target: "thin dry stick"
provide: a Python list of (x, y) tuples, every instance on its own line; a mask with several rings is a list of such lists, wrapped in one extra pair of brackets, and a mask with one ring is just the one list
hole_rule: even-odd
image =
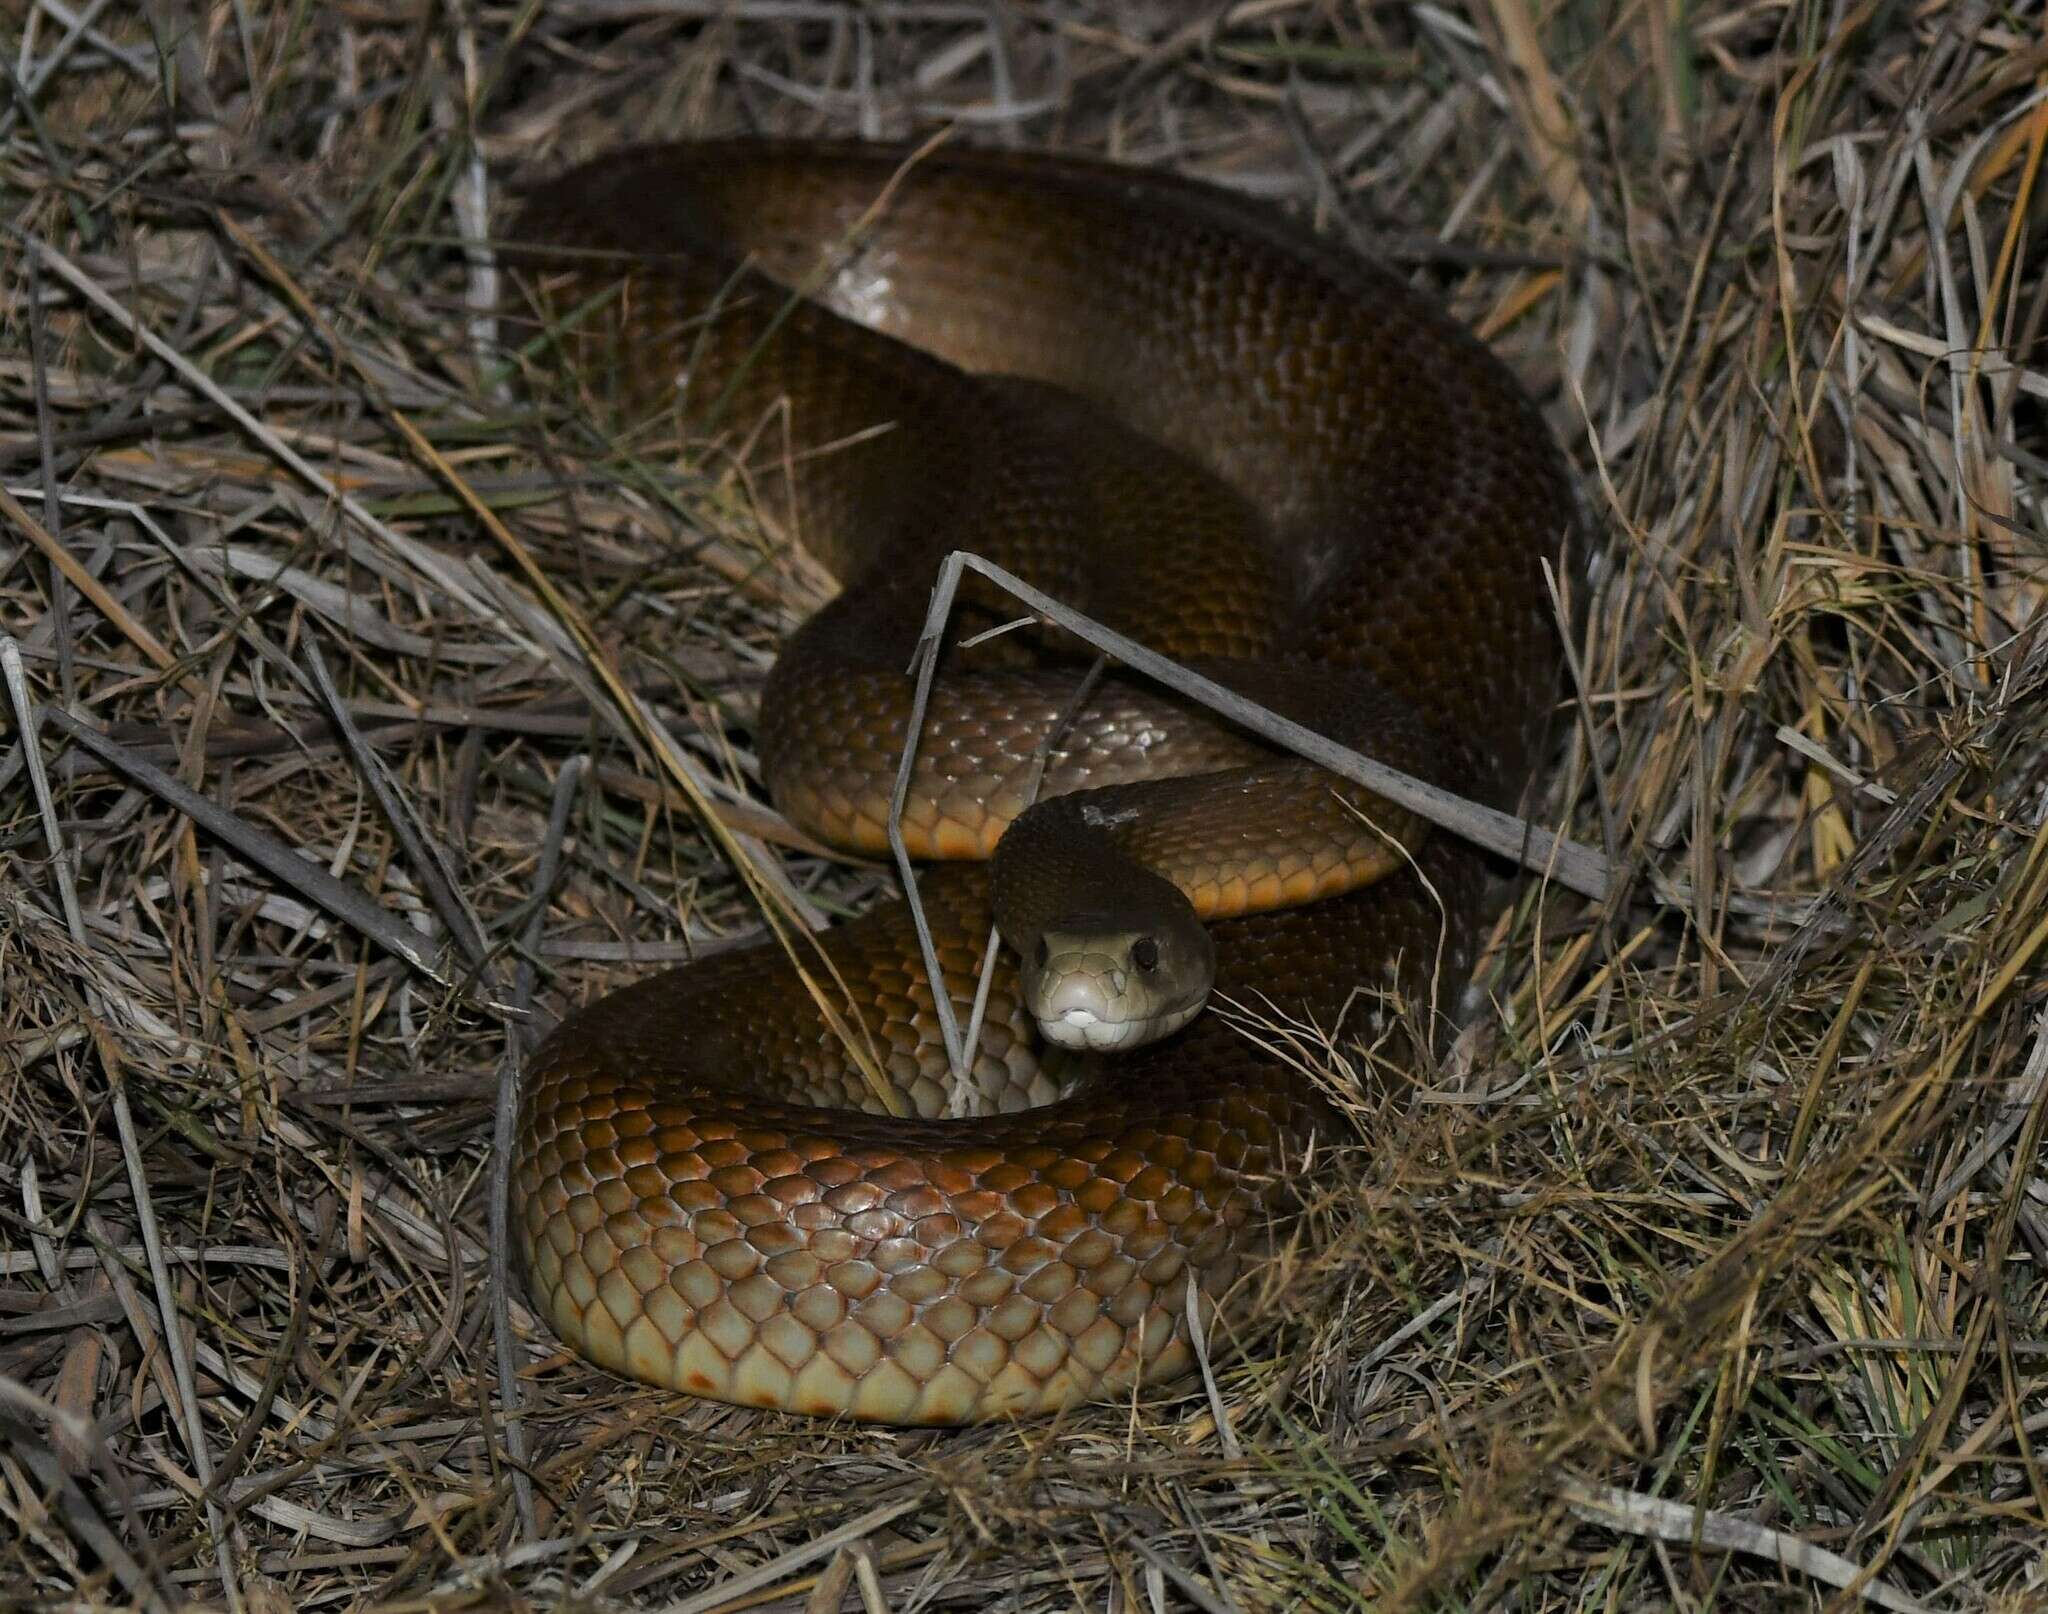
[(704, 1592), (667, 1605), (664, 1614), (704, 1614), (737, 1602), (750, 1593), (775, 1584), (797, 1569), (820, 1558), (827, 1558), (844, 1546), (864, 1539), (926, 1503), (920, 1494), (885, 1504), (842, 1526), (779, 1555)]
[[(913, 657), (913, 696), (887, 818), (887, 837), (905, 895), (931, 986), (956, 1102), (966, 1097), (1002, 939), (993, 924), (985, 944), (966, 1035), (961, 1034), (924, 908), (916, 871), (901, 829), (936, 674), (944, 621), (949, 619), (960, 572), (941, 568), (925, 628)], [(1024, 797), (1027, 805), (1036, 798), (1049, 757), (1102, 675), (1106, 663), (1099, 657), (1078, 683), (1067, 707), (1039, 742)], [(966, 649), (1022, 623), (1012, 623), (977, 636), (962, 646)]]
[(87, 944), (83, 919), (78, 902), (69, 849), (62, 835), (39, 745), (37, 717), (22, 666), (18, 644), (11, 635), (0, 635), (0, 668), (16, 718), (17, 726), (68, 930), (74, 942), (83, 949)]
[(174, 1372), (186, 1449), (199, 1484), (206, 1492), (204, 1505), (211, 1523), (216, 1563), (231, 1614), (239, 1614), (244, 1605), (234, 1560), (239, 1544), (240, 1530), (231, 1528), (218, 1496), (212, 1494), (212, 1456), (200, 1415), (190, 1347), (184, 1335), (182, 1317), (164, 1255), (149, 1182), (127, 1100), (125, 1070), (110, 1035), (96, 1025), (95, 1034), (105, 1075), (111, 1088), (112, 1108), (156, 1297), (161, 1332)]
[(1704, 1545), (1767, 1559), (1832, 1586), (1846, 1589), (1895, 1614), (1930, 1614), (1930, 1606), (1880, 1581), (1871, 1578), (1854, 1562), (1793, 1535), (1710, 1510), (1703, 1510), (1661, 1498), (1611, 1487), (1566, 1480), (1560, 1490), (1575, 1514), (1592, 1524), (1673, 1542)]
[[(476, 914), (461, 893), (458, 880), (441, 849), (426, 832), (382, 762), (364, 740), (328, 670), (315, 639), (307, 637), (304, 656), (309, 683), (324, 704), (345, 751), (373, 795), (444, 926), (472, 969), (488, 976), (489, 946)], [(502, 983), (489, 981), (495, 997)]]
[[(1036, 800), (1053, 750), (1057, 748), (1106, 670), (1107, 661), (1099, 655), (1078, 683), (1068, 703), (1038, 743), (1033, 760), (1032, 772), (1022, 796), (1027, 806)], [(956, 1098), (966, 1095), (965, 1076), (973, 1069), (993, 982), (1001, 937), (998, 928), (992, 923), (977, 977), (976, 991), (963, 1044), (963, 1056), (955, 1075), (963, 1079), (955, 1085)], [(916, 744), (915, 730), (906, 740), (907, 747)], [(934, 961), (927, 955), (928, 969)]]
[(554, 784), (549, 814), (534, 875), (530, 914), (520, 936), (520, 960), (515, 974), (514, 1003), (529, 1041), (533, 1035), (530, 1017), (537, 972), (534, 962), (542, 946), (550, 895), (558, 877), (569, 818), (588, 771), (588, 759), (580, 756), (569, 759), (562, 767)]
[(1206, 1585), (1180, 1566), (1172, 1562), (1147, 1542), (1134, 1536), (1129, 1539), (1129, 1545), (1165, 1578), (1170, 1580), (1194, 1605), (1206, 1614), (1245, 1614), (1219, 1577)]
[(967, 551), (953, 551), (941, 564), (914, 663), (918, 673), (890, 810), (888, 834), (924, 959), (942, 1032), (956, 1080), (965, 1075), (965, 1051), (900, 826), (914, 760), (936, 670), (937, 651), (964, 569), (971, 569), (1006, 590), (1041, 617), (1134, 670), (1419, 815), (1595, 899), (1605, 896), (1611, 876), (1606, 858), (1520, 819), (1466, 800), (1343, 747), (1146, 648), (1036, 590), (1005, 569)]
[(0, 513), (11, 519), (76, 589), (159, 669), (168, 672), (177, 664), (169, 650), (109, 593), (101, 582), (76, 561), (67, 548), (44, 528), (4, 486), (0, 486)]
[(89, 751), (320, 908), (430, 977), (439, 980), (432, 942), (396, 920), (357, 888), (346, 884), (269, 835), (193, 791), (59, 707), (44, 706), (42, 716)]
[(960, 566), (986, 577), (1044, 618), (1136, 671), (1265, 738), (1492, 852), (1543, 874), (1581, 895), (1603, 900), (1613, 879), (1609, 864), (1601, 854), (1517, 817), (1471, 802), (1335, 743), (1232, 692), (1057, 602), (1007, 571), (968, 552), (954, 552), (944, 564), (925, 634), (933, 634), (941, 600), (949, 607)]
[(1226, 1457), (1233, 1461), (1241, 1460), (1243, 1452), (1224, 1403), (1209, 1359), (1207, 1330), (1203, 1327), (1200, 1313), (1201, 1291), (1191, 1275), (1185, 1287), (1185, 1307), (1190, 1343), (1196, 1357), (1198, 1369), (1219, 1443)]
[[(110, 1570), (130, 1596), (152, 1614), (168, 1614), (174, 1605), (157, 1579), (139, 1564), (101, 1517), (91, 1499), (49, 1453), (30, 1441), (10, 1443), (10, 1453), (25, 1465), (43, 1491), (55, 1499), (57, 1512)], [(49, 1406), (6, 1378), (0, 1376), (0, 1404), (29, 1404), (34, 1411)]]

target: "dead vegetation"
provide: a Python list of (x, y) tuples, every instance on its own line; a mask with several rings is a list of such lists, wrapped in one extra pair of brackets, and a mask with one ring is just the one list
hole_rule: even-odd
[[(0, 1605), (879, 1608), (2034, 1607), (2048, 1594), (2048, 1188), (2039, 1147), (2048, 1112), (2048, 646), (2042, 642), (2044, 72), (2038, 10), (1973, 3), (1491, 7), (635, 0), (436, 7), (25, 3), (6, 19), (0, 121), (0, 672)], [(490, 234), (515, 179), (628, 138), (741, 129), (918, 134), (952, 121), (970, 138), (1168, 163), (1301, 208), (1440, 291), (1518, 366), (1584, 475), (1593, 536), (1558, 580), (1575, 666), (1542, 818), (1614, 860), (1605, 902), (1525, 879), (1498, 927), (1474, 1027), (1445, 1067), (1372, 1085), (1344, 1185), (1314, 1217), (1268, 1324), (1203, 1385), (1050, 1423), (936, 1434), (825, 1427), (643, 1392), (581, 1366), (489, 1281), (490, 1099), (538, 1025), (590, 992), (755, 927), (732, 855), (842, 913), (883, 882), (805, 851), (748, 790), (751, 701), (777, 638), (818, 599), (816, 579), (761, 532), (722, 444), (686, 465), (642, 459), (559, 385), (493, 346)]]

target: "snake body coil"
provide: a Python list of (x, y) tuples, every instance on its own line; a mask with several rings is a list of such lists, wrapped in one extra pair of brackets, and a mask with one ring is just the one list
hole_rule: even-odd
[[(970, 548), (1107, 623), (1391, 764), (1492, 804), (1509, 805), (1525, 781), (1556, 674), (1541, 561), (1557, 552), (1573, 511), (1562, 463), (1530, 401), (1480, 344), (1399, 280), (1249, 203), (1172, 177), (1086, 162), (947, 150), (921, 157), (860, 146), (739, 142), (629, 151), (555, 180), (531, 197), (518, 228), (552, 309), (581, 315), (571, 357), (633, 412), (750, 443), (758, 490), (848, 586), (786, 646), (764, 694), (758, 752), (777, 806), (819, 837), (877, 852), (910, 702), (906, 667), (939, 557)], [(512, 1196), (519, 1252), (534, 1299), (566, 1342), (616, 1372), (741, 1404), (942, 1424), (1054, 1407), (1178, 1373), (1191, 1362), (1189, 1284), (1229, 1313), (1261, 1219), (1330, 1117), (1308, 1082), (1211, 1010), (1166, 1039), (1108, 1060), (1042, 1050), (1014, 958), (1000, 964), (972, 1077), (1003, 1114), (946, 1120), (945, 1060), (907, 911), (892, 905), (826, 933), (820, 946), (909, 1118), (885, 1116), (801, 981), (776, 951), (724, 955), (625, 987), (572, 1015), (524, 1072)], [(1482, 885), (1479, 854), (1296, 760), (1277, 757), (1140, 681), (1109, 679), (1072, 721), (991, 882), (980, 866), (938, 869), (923, 889), (962, 1022), (993, 910), (1034, 961), (1140, 900), (1128, 883), (1151, 878), (1210, 919), (1218, 994), (1291, 1020), (1358, 1029), (1381, 988), (1427, 1011), (1469, 972)], [(985, 857), (1028, 799), (1034, 757), (1076, 686), (1069, 649), (1044, 636), (948, 651), (904, 825), (914, 852), (949, 860)], [(1101, 1006), (1034, 1003), (1078, 1043), (1117, 1039)], [(1102, 977), (1154, 974), (1163, 943), (1145, 921)], [(1012, 615), (995, 597), (969, 597), (962, 631)], [(1159, 875), (1119, 873), (1128, 852)]]

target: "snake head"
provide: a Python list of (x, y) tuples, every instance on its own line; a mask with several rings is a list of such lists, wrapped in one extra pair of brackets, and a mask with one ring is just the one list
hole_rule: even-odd
[(1103, 1051), (1130, 1049), (1163, 1037), (1185, 1026), (1202, 1008), (1215, 978), (1215, 956), (1210, 936), (1184, 898), (1175, 892), (1180, 907), (1142, 916), (1074, 913), (1047, 925), (1024, 951), (1022, 974), (1024, 1002), (1048, 1042), (1069, 1049)]

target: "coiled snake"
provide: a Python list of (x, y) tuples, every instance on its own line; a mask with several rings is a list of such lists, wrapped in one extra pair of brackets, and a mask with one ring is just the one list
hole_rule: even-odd
[[(516, 231), (570, 359), (649, 433), (716, 426), (747, 443), (762, 499), (848, 586), (786, 645), (763, 696), (757, 751), (776, 805), (816, 837), (876, 853), (910, 704), (907, 666), (940, 556), (970, 548), (1107, 624), (1383, 761), (1496, 806), (1524, 786), (1556, 676), (1542, 568), (1572, 522), (1563, 463), (1531, 402), (1481, 344), (1397, 278), (1245, 200), (1177, 178), (1079, 160), (737, 141), (621, 152), (531, 194)], [(921, 883), (962, 1020), (995, 903), (1005, 947), (972, 1076), (1002, 1114), (946, 1119), (945, 1060), (909, 919), (897, 904), (826, 932), (821, 946), (907, 1116), (886, 1115), (779, 949), (723, 955), (625, 987), (572, 1014), (524, 1071), (512, 1196), (518, 1254), (538, 1309), (576, 1350), (615, 1372), (738, 1403), (908, 1423), (953, 1423), (1051, 1408), (1177, 1374), (1191, 1363), (1189, 1284), (1230, 1315), (1265, 1219), (1332, 1118), (1309, 1081), (1200, 1000), (1212, 966), (1217, 996), (1294, 1021), (1367, 1032), (1385, 988), (1426, 1016), (1469, 973), (1481, 902), (1480, 854), (1298, 760), (1279, 757), (1139, 680), (1108, 678), (1071, 717), (1032, 809), (989, 866), (942, 866)], [(981, 859), (1027, 803), (1040, 742), (1070, 707), (1079, 663), (1045, 631), (950, 648), (921, 748), (905, 836), (921, 856)], [(969, 596), (955, 638), (1015, 613), (992, 594)]]

